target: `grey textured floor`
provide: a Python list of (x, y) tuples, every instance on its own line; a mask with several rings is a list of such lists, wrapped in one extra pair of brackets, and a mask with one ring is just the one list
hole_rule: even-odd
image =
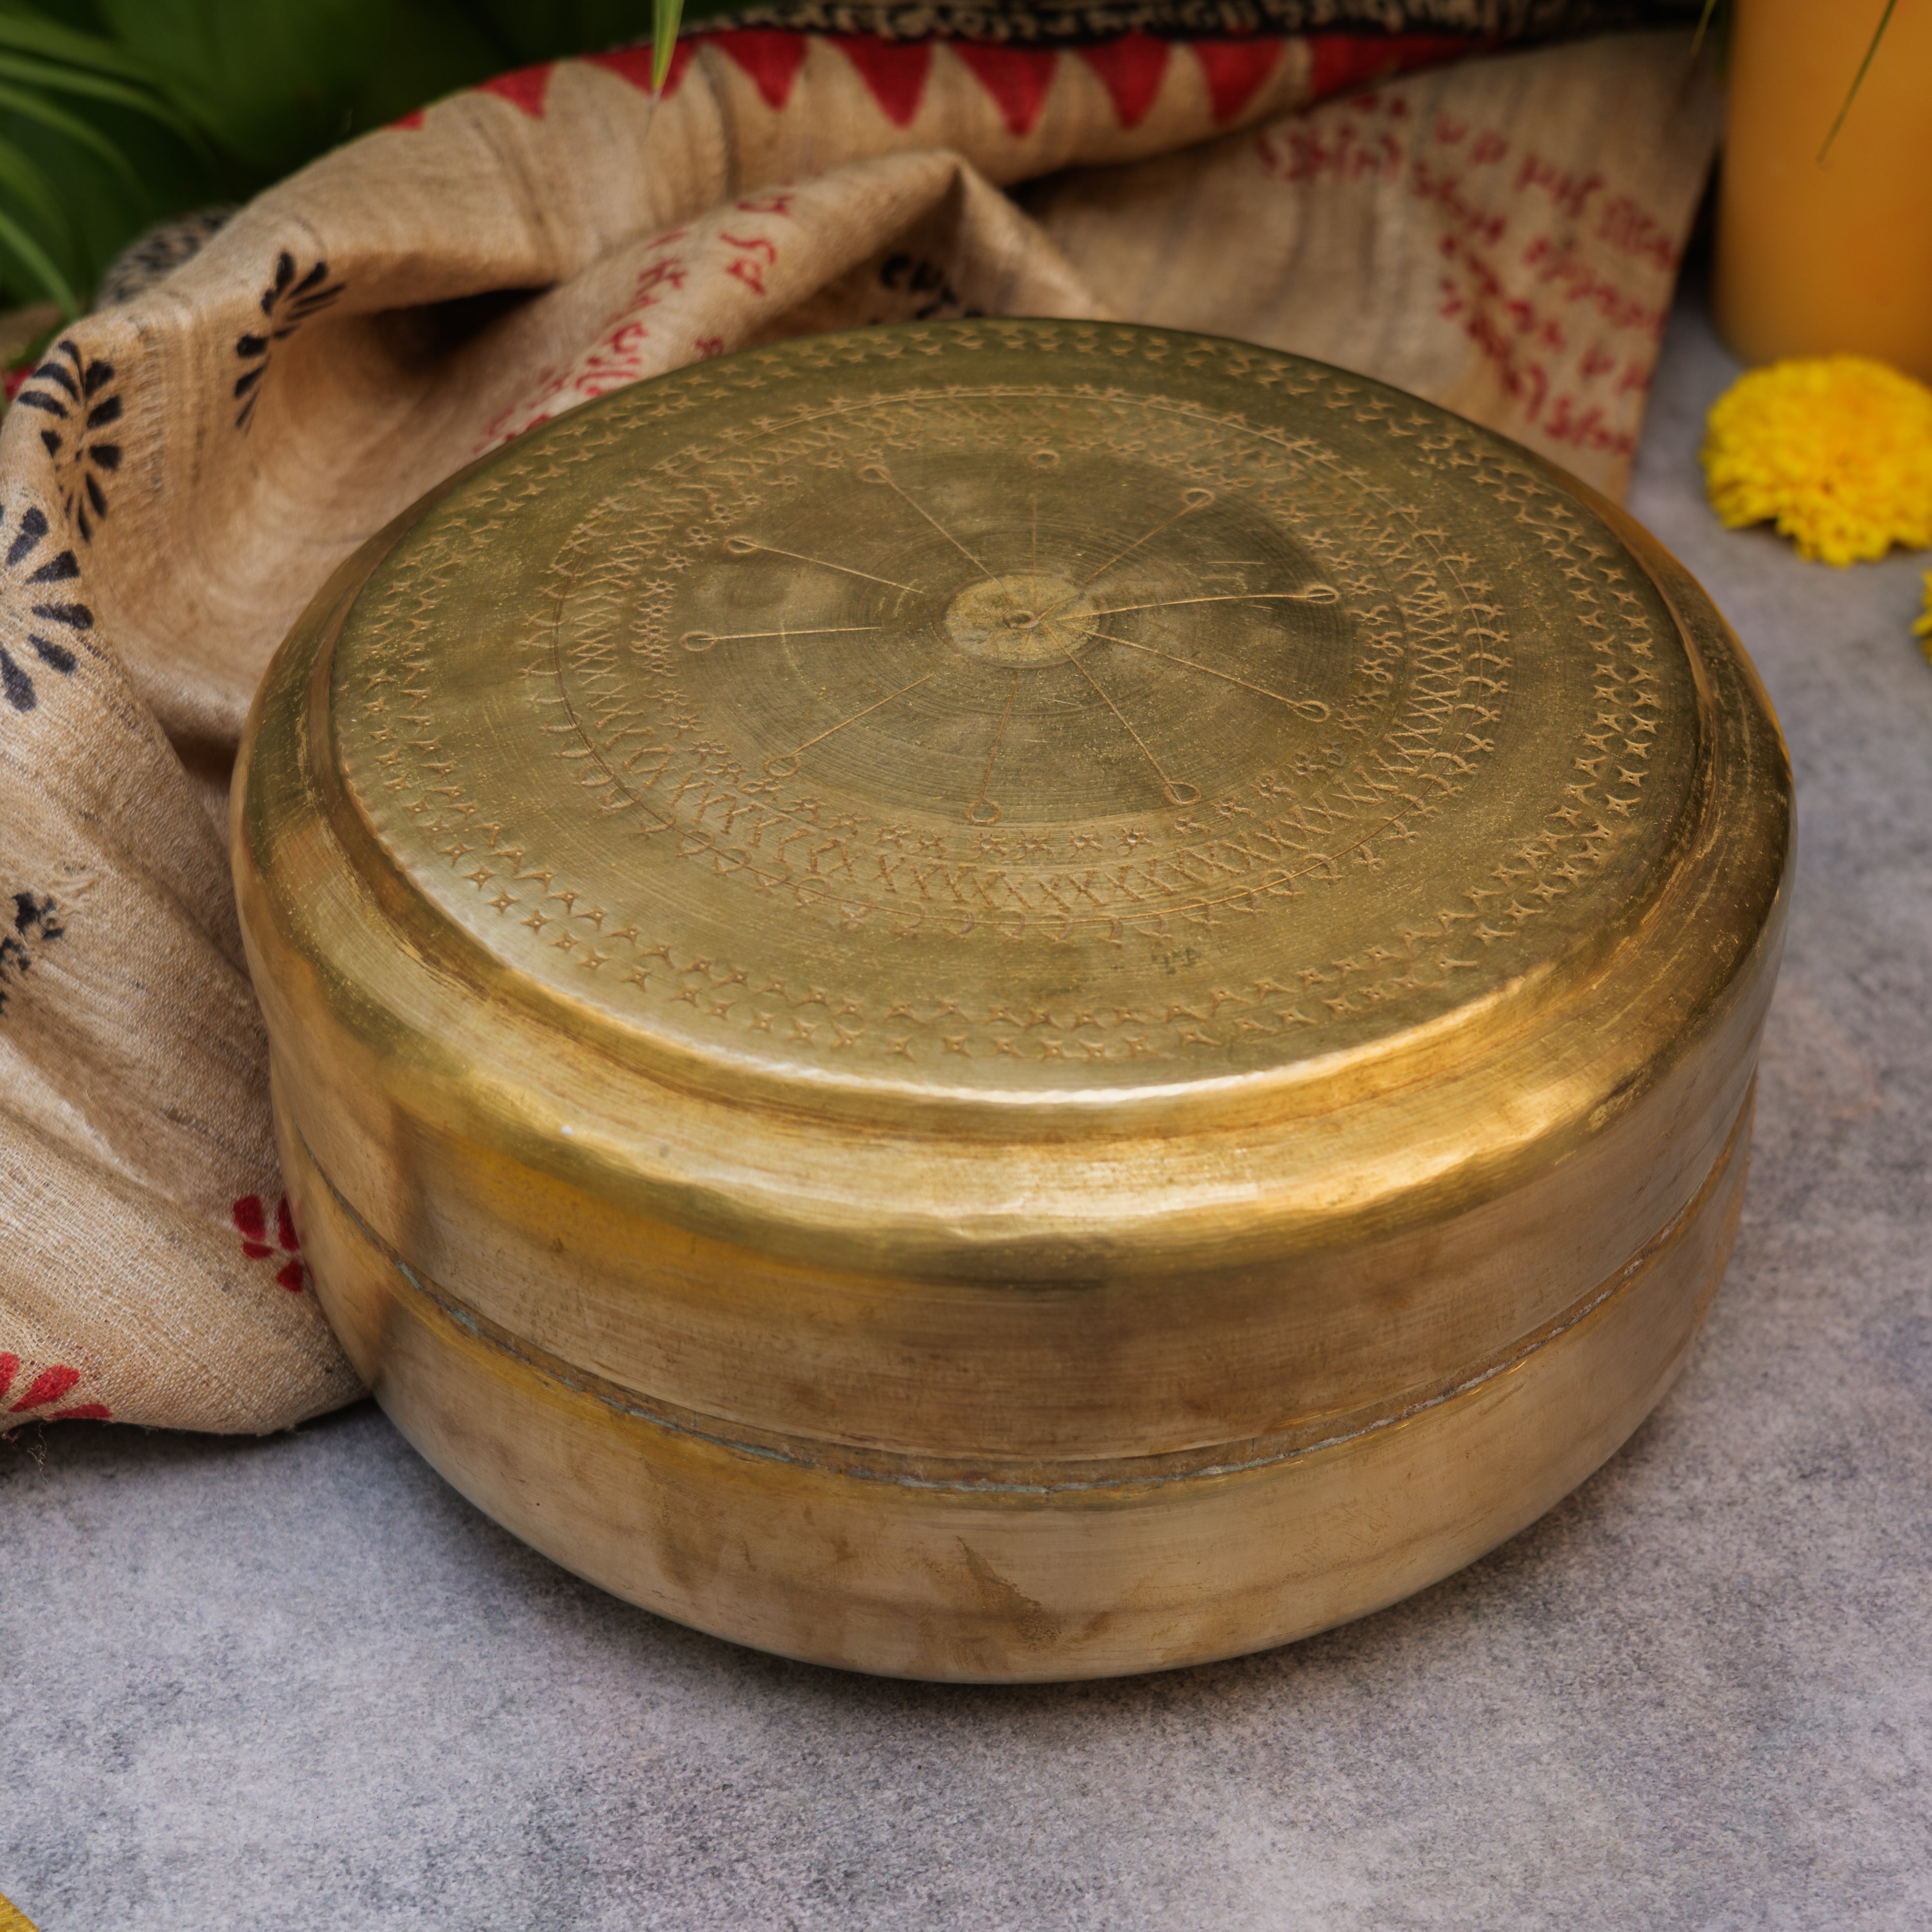
[(1932, 676), (1906, 634), (1918, 581), (1912, 560), (1841, 573), (1798, 563), (1767, 536), (1720, 533), (1701, 501), (1693, 460), (1701, 411), (1732, 371), (1696, 314), (1682, 314), (1669, 343), (1633, 506), (1706, 580), (1754, 651), (1784, 720), (1800, 777), (1802, 860), (1790, 956), (1772, 1025), (1750, 1200), (1732, 1275), (1684, 1380), (1622, 1455), (1546, 1520), (1462, 1576), (1364, 1623), (1277, 1654), (1165, 1677), (1065, 1689), (952, 1690), (858, 1679), (750, 1654), (631, 1610), (526, 1552), (446, 1490), (367, 1405), (277, 1441), (239, 1443), (68, 1424), (0, 1448), (0, 1886), (48, 1932), (227, 1932), (227, 1928), (1922, 1928), (1932, 1920), (1932, 1271), (1927, 1147), (1932, 1117)]

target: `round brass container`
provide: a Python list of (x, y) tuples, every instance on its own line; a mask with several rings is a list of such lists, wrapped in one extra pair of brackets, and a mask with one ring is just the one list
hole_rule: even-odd
[(1518, 448), (1412, 398), (1318, 365), (1227, 342), (1113, 326), (976, 321), (810, 338), (705, 364), (572, 412), (451, 481), (346, 566), (280, 651), (256, 706), (235, 797), (235, 860), (250, 958), (269, 1022), (285, 1172), (319, 1294), (351, 1355), (408, 1438), (482, 1508), (572, 1569), (662, 1615), (797, 1658), (934, 1679), (1066, 1678), (1166, 1667), (1277, 1644), (1391, 1603), (1527, 1525), (1614, 1451), (1670, 1384), (1719, 1281), (1742, 1190), (1757, 1040), (1779, 953), (1791, 832), (1788, 766), (1764, 697), (1733, 638), (1682, 569), (1618, 512)]

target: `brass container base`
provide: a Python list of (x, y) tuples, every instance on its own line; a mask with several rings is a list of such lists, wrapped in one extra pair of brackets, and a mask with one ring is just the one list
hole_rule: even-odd
[(728, 1421), (650, 1413), (628, 1392), (508, 1336), (382, 1246), (316, 1166), (278, 1096), (277, 1126), (285, 1172), (328, 1317), (386, 1412), (416, 1450), (476, 1506), (556, 1562), (628, 1600), (716, 1636), (799, 1660), (886, 1676), (958, 1682), (1065, 1681), (1171, 1669), (1246, 1654), (1314, 1634), (1397, 1601), (1461, 1568), (1534, 1521), (1616, 1452), (1674, 1381), (1723, 1276), (1744, 1193), (1754, 1085), (1718, 1160), (1687, 1208), (1646, 1248), (1540, 1332), (1426, 1399), (1298, 1448), (1222, 1444), (1193, 1471), (1136, 1475), (1130, 1462), (1068, 1463), (1025, 1486), (950, 1484), (801, 1438), (783, 1448), (735, 1442)]

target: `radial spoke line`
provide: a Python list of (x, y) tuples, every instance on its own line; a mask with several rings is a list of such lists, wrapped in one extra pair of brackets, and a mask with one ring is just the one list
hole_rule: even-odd
[(1180, 519), (1203, 506), (1197, 502), (1185, 504), (1167, 518), (1116, 554), (1081, 581), (1081, 587), (1084, 587)]
[(715, 634), (695, 630), (686, 633), (685, 638), (702, 638), (709, 641), (699, 647), (686, 645), (688, 649), (707, 649), (716, 642), (762, 640), (772, 638), (793, 638), (874, 632), (886, 628), (880, 625), (784, 628), (748, 633)]
[(803, 752), (903, 695), (940, 674), (936, 668), (799, 745), (790, 752), (777, 755), (765, 761), (765, 770), (775, 776), (788, 775), (772, 772), (773, 766), (788, 764), (794, 771)]
[[(1172, 803), (1191, 803), (1199, 796), (1198, 788), (1172, 780), (1147, 744), (1110, 696), (1070, 650), (1060, 646), (1069, 662), (1090, 684), (1129, 734), (1160, 778), (1166, 796)], [(1193, 798), (1182, 797), (1183, 792), (1192, 793)]]
[(1037, 461), (1029, 462), (1031, 487), (1030, 500), (1028, 600), (1030, 604), (1036, 604), (1038, 602), (1037, 577), (1037, 525), (1039, 466)]
[[(1073, 588), (1078, 591), (1084, 591), (1095, 578), (1104, 576), (1124, 556), (1131, 556), (1144, 543), (1150, 543), (1172, 524), (1178, 524), (1184, 516), (1190, 516), (1198, 510), (1205, 510), (1210, 502), (1214, 502), (1214, 495), (1208, 490), (1202, 490), (1197, 501), (1184, 503), (1174, 514), (1154, 526), (1144, 537), (1138, 537), (1124, 550), (1117, 550), (1096, 570), (1089, 572)], [(1034, 624), (1042, 624), (1057, 610), (1064, 610), (1072, 601), (1072, 597), (1064, 597), (1050, 610), (1041, 610), (1040, 616), (1034, 619)]]
[(970, 822), (991, 824), (998, 817), (998, 807), (992, 807), (993, 819), (981, 820), (975, 816), (986, 802), (986, 796), (995, 762), (1019, 687), (1020, 674), (1017, 670), (1013, 673), (1006, 700), (987, 758), (979, 790), (965, 814)]
[(1176, 598), (1124, 606), (1105, 607), (1082, 614), (1095, 616), (1226, 602), (1295, 601), (1320, 604), (1336, 601), (1334, 592), (1325, 597), (1312, 595), (1312, 589), (1328, 590), (1328, 586), (1312, 586), (1311, 590), (1285, 592), (1228, 593)]
[(1166, 662), (1194, 670), (1246, 689), (1283, 704), (1313, 722), (1324, 722), (1330, 716), (1329, 707), (1318, 700), (1294, 699), (1216, 668), (1103, 631), (1094, 630), (1086, 634), (1093, 638), (1152, 655)]
[(910, 507), (964, 555), (988, 580), (998, 580), (982, 561), (896, 482), (883, 465), (877, 466), (877, 476)]
[(779, 556), (909, 592), (914, 590), (916, 586), (818, 557), (792, 551), (740, 536), (728, 540), (727, 550), (737, 547), (737, 554), (758, 552)]

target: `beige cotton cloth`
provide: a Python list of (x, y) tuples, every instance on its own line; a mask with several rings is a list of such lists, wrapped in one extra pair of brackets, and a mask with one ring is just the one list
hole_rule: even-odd
[(898, 42), (759, 28), (688, 40), (655, 110), (638, 52), (514, 74), (348, 145), (260, 198), (157, 286), (74, 325), (21, 392), (0, 430), (0, 1425), (65, 1414), (229, 1432), (273, 1430), (350, 1400), (358, 1388), (320, 1314), (281, 1194), (269, 1126), (265, 1038), (238, 940), (224, 832), (226, 773), (267, 658), (336, 563), (424, 490), (475, 456), (575, 403), (701, 357), (808, 331), (969, 311), (1125, 319), (1220, 333), (1312, 354), (1408, 388), (1522, 440), (1614, 494), (1623, 486), (1679, 254), (1713, 151), (1717, 107), (1683, 34), (1639, 33), (1461, 62), (1310, 106), (1378, 66), (1443, 55), (1442, 43), (1284, 38), (1180, 44), (1136, 34), (1070, 50)]

